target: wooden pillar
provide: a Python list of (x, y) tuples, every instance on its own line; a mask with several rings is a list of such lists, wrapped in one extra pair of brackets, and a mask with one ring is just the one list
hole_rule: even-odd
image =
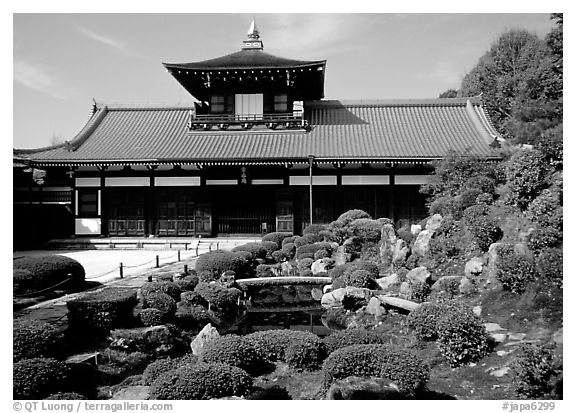
[(155, 170), (157, 169), (157, 165), (148, 165), (147, 167), (149, 171), (150, 179), (150, 185), (148, 191), (148, 195), (146, 198), (145, 207), (146, 227), (146, 231), (148, 236), (156, 236), (156, 223), (157, 219), (156, 214), (157, 209), (156, 200), (155, 177)]
[(308, 156), (309, 162), (309, 225), (313, 225), (313, 171), (314, 155), (310, 155)]
[(105, 189), (105, 172), (108, 168), (108, 166), (98, 166), (100, 173), (100, 178), (99, 205), (99, 209), (98, 213), (100, 217), (101, 221), (101, 236), (109, 236), (108, 229), (108, 214), (104, 212), (106, 211), (105, 205), (106, 207), (105, 198), (106, 200)]
[(394, 168), (393, 166), (390, 175), (390, 188), (388, 200), (388, 204), (389, 216), (394, 222), (396, 221), (395, 200), (395, 173)]

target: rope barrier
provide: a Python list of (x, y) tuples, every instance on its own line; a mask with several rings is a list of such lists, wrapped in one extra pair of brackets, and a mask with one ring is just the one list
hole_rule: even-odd
[(23, 298), (35, 295), (41, 293), (49, 291), (71, 280), (71, 278), (67, 278), (67, 279), (55, 285), (42, 290), (37, 291), (25, 294), (19, 295), (15, 295), (14, 298)]

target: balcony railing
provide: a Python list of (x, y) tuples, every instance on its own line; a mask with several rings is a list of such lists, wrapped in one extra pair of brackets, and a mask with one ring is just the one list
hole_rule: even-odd
[(187, 128), (191, 130), (226, 130), (230, 128), (247, 130), (251, 129), (255, 126), (262, 125), (271, 130), (282, 129), (303, 129), (308, 130), (309, 126), (308, 121), (304, 119), (303, 113), (285, 113), (263, 114), (244, 114), (240, 115), (232, 114), (211, 114), (207, 115), (201, 114), (195, 114), (191, 110)]

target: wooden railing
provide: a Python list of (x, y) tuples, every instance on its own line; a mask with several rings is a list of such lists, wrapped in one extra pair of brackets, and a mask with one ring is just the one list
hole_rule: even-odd
[(247, 130), (257, 125), (264, 125), (269, 129), (274, 130), (278, 128), (285, 129), (309, 129), (308, 121), (304, 119), (303, 113), (285, 113), (263, 114), (244, 114), (240, 115), (234, 114), (195, 114), (191, 111), (188, 123), (189, 130), (211, 130), (215, 128), (221, 130), (227, 130), (230, 126)]

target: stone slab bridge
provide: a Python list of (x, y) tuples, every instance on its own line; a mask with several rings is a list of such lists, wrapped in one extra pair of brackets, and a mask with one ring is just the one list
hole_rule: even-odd
[(332, 279), (329, 277), (310, 277), (288, 276), (281, 277), (252, 278), (235, 280), (238, 285), (253, 286), (269, 286), (292, 285), (325, 285), (332, 284)]

